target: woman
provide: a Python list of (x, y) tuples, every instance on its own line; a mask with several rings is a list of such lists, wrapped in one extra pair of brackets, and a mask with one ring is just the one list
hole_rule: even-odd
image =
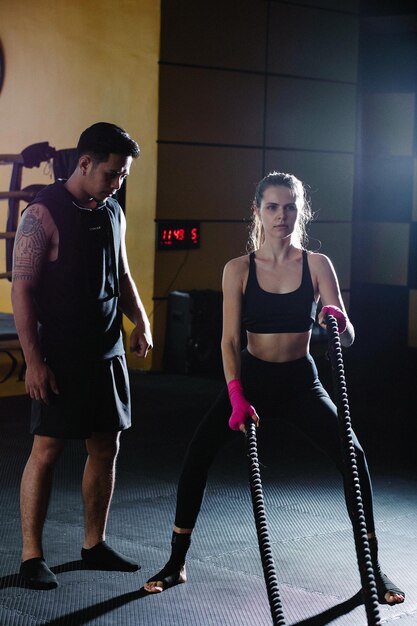
[[(306, 239), (305, 226), (312, 217), (302, 182), (290, 174), (272, 172), (258, 183), (254, 198), (250, 254), (233, 259), (225, 265), (223, 277), (223, 319), (222, 354), (227, 387), (201, 422), (189, 446), (178, 485), (177, 502), (171, 557), (163, 569), (144, 584), (147, 592), (159, 592), (186, 580), (185, 559), (204, 493), (208, 470), (218, 450), (235, 436), (236, 431), (244, 430), (246, 420), (250, 418), (259, 426), (260, 418), (285, 419), (293, 423), (334, 460), (340, 470), (342, 465), (336, 407), (319, 381), (315, 364), (309, 352), (310, 340), (318, 299), (323, 306), (318, 319), (322, 326), (325, 313), (336, 316), (342, 346), (349, 347), (354, 340), (354, 329), (346, 313), (335, 272), (329, 259), (323, 254), (307, 252), (302, 245)], [(353, 434), (361, 485), (365, 517), (375, 574), (379, 601), (394, 604), (404, 601), (405, 595), (381, 571), (378, 563), (373, 511), (371, 483), (364, 453), (357, 439)], [(247, 332), (247, 349), (240, 351), (241, 323)], [(353, 515), (346, 497), (349, 515)], [(232, 409), (228, 425), (226, 419)]]

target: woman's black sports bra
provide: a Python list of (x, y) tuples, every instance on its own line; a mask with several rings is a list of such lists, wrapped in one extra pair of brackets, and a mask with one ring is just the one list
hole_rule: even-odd
[(259, 285), (256, 274), (255, 251), (249, 255), (249, 270), (248, 279), (242, 302), (242, 324), (246, 330), (255, 333), (298, 333), (305, 332), (311, 329), (316, 317), (317, 304), (314, 299), (314, 290), (308, 263), (307, 252), (303, 250), (303, 264), (301, 285), (295, 291), (281, 294), (264, 291)]

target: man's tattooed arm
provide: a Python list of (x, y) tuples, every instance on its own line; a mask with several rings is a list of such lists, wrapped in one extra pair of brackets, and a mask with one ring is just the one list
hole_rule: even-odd
[(35, 204), (29, 207), (25, 212), (20, 223), (17, 231), (14, 245), (13, 262), (12, 281), (21, 280), (28, 281), (32, 281), (36, 284), (39, 279), (42, 263), (48, 250), (49, 238), (46, 233), (44, 224), (45, 214), (45, 209), (40, 205)]
[(42, 268), (44, 261), (50, 258), (51, 244), (55, 230), (55, 225), (46, 207), (40, 204), (34, 204), (26, 209), (19, 224), (16, 235), (14, 247), (11, 297), (16, 326), (20, 342), (25, 358), (27, 366), (25, 380), (26, 389), (31, 398), (48, 402), (48, 390), (53, 385), (53, 375), (44, 361), (39, 341), (37, 311), (34, 298), (36, 289), (42, 278)]

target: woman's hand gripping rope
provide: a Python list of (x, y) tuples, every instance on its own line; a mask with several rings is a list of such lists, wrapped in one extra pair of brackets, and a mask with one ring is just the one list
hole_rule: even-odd
[(332, 305), (327, 305), (322, 307), (319, 317), (319, 322), (321, 325), (325, 324), (325, 315), (331, 315), (335, 317), (337, 322), (339, 335), (341, 334), (346, 330), (347, 324), (347, 317), (345, 313), (341, 309), (336, 306)]
[(242, 385), (239, 379), (233, 379), (227, 384), (229, 397), (232, 407), (232, 413), (229, 420), (229, 427), (233, 430), (239, 430), (243, 432), (246, 430), (245, 425), (248, 418), (250, 418), (255, 422), (256, 426), (259, 426), (259, 417), (255, 409), (246, 399), (244, 395)]

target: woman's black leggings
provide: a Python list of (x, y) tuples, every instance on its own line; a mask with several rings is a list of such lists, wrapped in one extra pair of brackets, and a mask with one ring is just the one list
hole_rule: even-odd
[[(241, 379), (246, 398), (255, 408), (262, 421), (267, 419), (284, 420), (292, 424), (301, 431), (333, 460), (343, 476), (343, 468), (337, 412), (334, 404), (320, 382), (316, 366), (313, 359), (310, 355), (295, 361), (280, 363), (273, 363), (259, 360), (244, 349), (242, 353), (241, 370)], [(206, 485), (208, 471), (216, 455), (223, 446), (242, 434), (229, 429), (228, 422), (231, 412), (231, 406), (226, 387), (199, 425), (188, 447), (178, 485), (175, 525), (181, 528), (194, 528), (201, 505)], [(373, 500), (371, 482), (364, 452), (353, 432), (353, 438), (361, 487), (364, 510), (368, 534), (374, 531)], [(352, 520), (353, 512), (350, 508), (350, 498), (345, 485), (345, 497), (349, 514)]]

